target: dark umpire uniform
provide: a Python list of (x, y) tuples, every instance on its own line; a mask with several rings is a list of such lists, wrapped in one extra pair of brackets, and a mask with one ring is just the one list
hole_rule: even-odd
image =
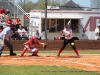
[(10, 51), (10, 55), (13, 56), (17, 55), (15, 54), (17, 53), (13, 53), (13, 46), (10, 42), (10, 39), (13, 33), (12, 29), (13, 31), (13, 25), (11, 25), (9, 26), (4, 29), (3, 30), (0, 34), (0, 57), (2, 53), (4, 48), (4, 45), (8, 45), (6, 46), (8, 47)]

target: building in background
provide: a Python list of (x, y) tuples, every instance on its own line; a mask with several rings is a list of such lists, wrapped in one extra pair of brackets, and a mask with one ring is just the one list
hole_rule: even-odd
[[(71, 21), (71, 29), (72, 27), (74, 37), (78, 38), (79, 39), (86, 39), (93, 40), (95, 39), (95, 35), (94, 31), (96, 27), (97, 22), (100, 18), (100, 12), (98, 11), (88, 11), (84, 10), (71, 0), (69, 2), (65, 4), (66, 5), (62, 7), (56, 6), (48, 6), (47, 9), (47, 31), (48, 29), (47, 35), (48, 39), (53, 39), (55, 35), (56, 36), (62, 36), (59, 33), (59, 31), (63, 29), (64, 27), (68, 22), (69, 21)], [(45, 32), (45, 10), (31, 10), (30, 13), (30, 25), (29, 27), (30, 35), (33, 35), (36, 29), (40, 30), (39, 31), (39, 33), (41, 33)]]

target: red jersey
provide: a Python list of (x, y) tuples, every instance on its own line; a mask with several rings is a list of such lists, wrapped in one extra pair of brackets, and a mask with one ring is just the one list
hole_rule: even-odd
[(2, 9), (0, 7), (0, 14), (2, 14)]
[(0, 14), (5, 14), (5, 10), (2, 8), (0, 8)]
[(16, 19), (14, 23), (14, 25), (19, 24), (20, 24), (20, 19)]
[(2, 29), (0, 29), (0, 34), (2, 31)]
[(2, 7), (2, 14), (5, 14), (5, 11)]
[(7, 27), (10, 23), (11, 25), (13, 21), (10, 19), (6, 19), (6, 22), (5, 20)]
[[(32, 39), (28, 40), (25, 44), (30, 46), (29, 47), (32, 45), (34, 45), (34, 48), (37, 44), (38, 45), (42, 42), (40, 42), (36, 39), (32, 40), (34, 39)], [(33, 42), (36, 40), (37, 40), (37, 42)]]

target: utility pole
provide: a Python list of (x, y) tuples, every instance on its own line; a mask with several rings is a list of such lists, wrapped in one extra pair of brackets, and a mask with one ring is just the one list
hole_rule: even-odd
[(45, 0), (45, 40), (47, 40), (47, 0)]

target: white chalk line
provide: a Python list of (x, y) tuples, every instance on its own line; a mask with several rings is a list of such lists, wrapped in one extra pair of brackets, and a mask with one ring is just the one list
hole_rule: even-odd
[[(74, 60), (74, 58), (73, 59), (72, 58), (68, 58), (66, 61), (65, 58), (64, 59), (59, 59), (59, 60), (56, 59), (54, 60), (52, 58), (54, 58), (54, 57), (47, 57), (47, 59), (43, 59), (43, 60), (46, 60), (46, 61), (58, 61), (58, 62), (68, 62), (73, 64), (79, 64), (79, 65), (90, 66), (90, 67), (97, 67), (97, 68), (100, 68), (100, 66), (94, 65), (93, 64), (88, 64), (88, 63), (74, 62), (73, 60)], [(41, 58), (35, 59), (33, 58), (29, 60), (41, 60), (42, 61), (42, 59)], [(14, 60), (22, 59), (22, 58), (12, 58)], [(28, 58), (27, 58), (28, 59)], [(47, 60), (48, 59), (48, 60)]]
[(79, 62), (75, 62), (70, 60), (65, 60), (65, 62), (69, 62), (73, 64), (78, 64), (88, 66), (100, 68), (100, 66), (95, 65), (91, 64), (87, 64)]

